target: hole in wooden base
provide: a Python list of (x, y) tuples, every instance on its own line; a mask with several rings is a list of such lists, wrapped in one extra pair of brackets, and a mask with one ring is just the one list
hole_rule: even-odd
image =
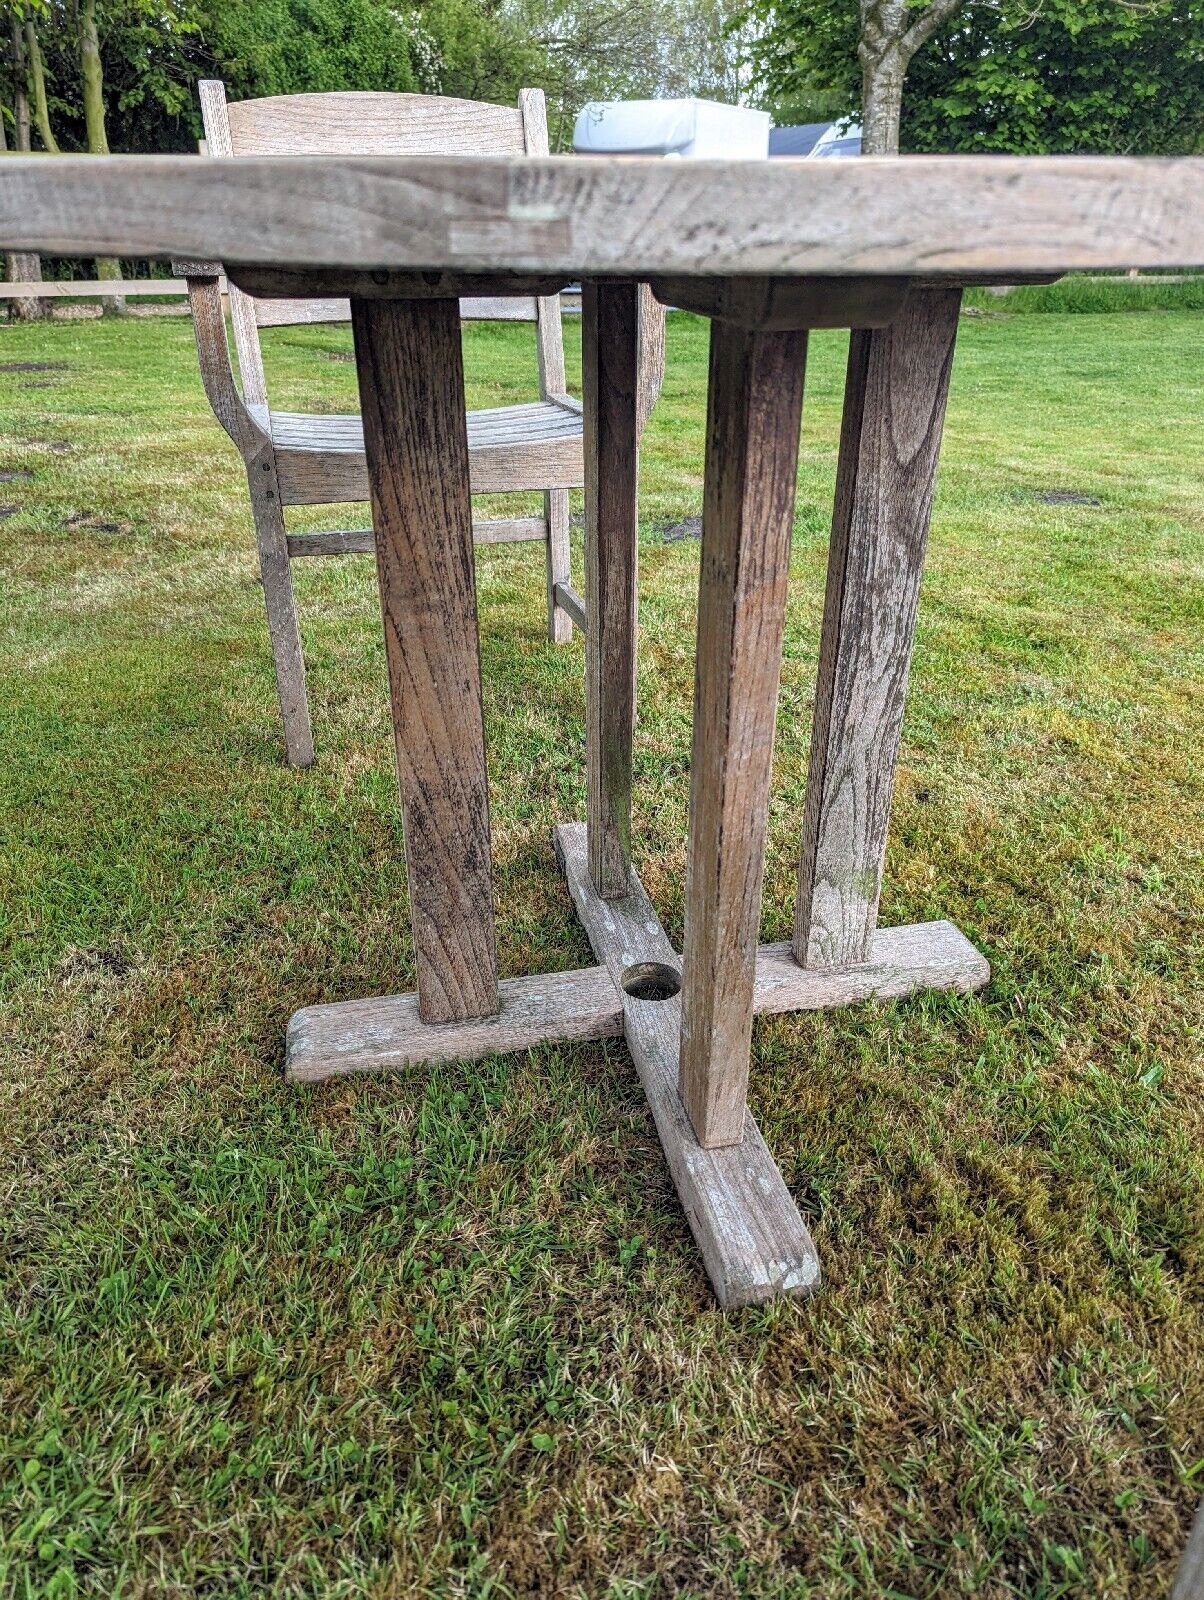
[(621, 985), (625, 993), (633, 998), (645, 1001), (662, 1001), (670, 999), (679, 993), (681, 986), (681, 978), (677, 970), (668, 964), (657, 962), (641, 962), (627, 967), (622, 973)]

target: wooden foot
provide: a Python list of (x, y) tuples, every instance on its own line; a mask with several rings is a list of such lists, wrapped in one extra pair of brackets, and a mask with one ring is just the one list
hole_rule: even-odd
[(717, 321), (712, 324), (686, 892), (680, 1090), (700, 1145), (709, 1148), (740, 1142), (746, 1129), (745, 1106), (767, 813), (794, 502), (807, 333), (761, 333)]
[(934, 482), (961, 296), (960, 289), (914, 289), (900, 317), (885, 328), (852, 332), (805, 807), (794, 946), (798, 960), (807, 967), (841, 966), (867, 959), (876, 924), (892, 794)]
[[(431, 1024), (421, 1021), (416, 995), (406, 994), (314, 1005), (295, 1012), (288, 1029), (285, 1074), (291, 1081), (316, 1082), (353, 1072), (384, 1071), (428, 1062), (477, 1059), (485, 1055), (531, 1048), (540, 1043), (622, 1036), (625, 1027), (621, 995), (606, 967), (504, 980), (499, 985), (499, 1011), (492, 1017)], [(953, 924), (942, 921), (876, 931), (869, 961), (846, 968), (803, 969), (794, 958), (789, 941), (763, 945), (757, 950), (754, 1003), (757, 1014), (826, 1009), (865, 1001), (899, 999), (926, 988), (967, 993), (982, 987), (991, 976), (987, 961)], [(672, 955), (673, 967), (680, 972), (680, 956)]]
[[(710, 1150), (700, 1147), (677, 1091), (681, 997), (649, 1000), (622, 993), (625, 1036), (650, 1105), (669, 1167), (720, 1305), (725, 1309), (762, 1302), (781, 1294), (810, 1292), (819, 1284), (820, 1270), (814, 1244), (754, 1121), (745, 1110), (744, 1138), (739, 1146)], [(626, 898), (603, 900), (594, 890), (587, 862), (586, 829), (577, 824), (558, 827), (554, 836), (573, 900), (594, 951), (620, 988), (631, 969), (651, 965), (678, 972), (678, 960), (634, 871)]]
[(635, 710), (637, 623), (637, 532), (639, 356), (639, 293), (635, 283), (584, 282), (582, 286), (582, 336), (585, 451), (586, 563), (585, 602), (590, 623), (586, 629), (587, 775), (590, 871), (597, 892), (606, 898), (627, 893), (630, 864), (632, 745)]
[(454, 301), (352, 300), (352, 313), (401, 795), (421, 1019), (427, 1024), (490, 1015), (498, 1011), (488, 792), (481, 695), (468, 454), (458, 304)]
[(623, 1024), (619, 993), (604, 966), (500, 982), (499, 1007), (495, 1016), (472, 1020), (431, 1024), (420, 1020), (417, 996), (409, 994), (316, 1005), (295, 1012), (287, 1032), (285, 1076), (295, 1082), (316, 1082), (331, 1077), (450, 1060), (474, 1060), (489, 1055), (528, 1049), (544, 1041), (578, 1041), (621, 1035)]

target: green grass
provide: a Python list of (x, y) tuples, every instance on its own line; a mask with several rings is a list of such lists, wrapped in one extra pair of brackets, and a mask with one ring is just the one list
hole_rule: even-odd
[[(298, 1005), (414, 985), (376, 600), (363, 559), (296, 568), (320, 764), (302, 775), (285, 767), (240, 464), (205, 409), (186, 321), (83, 322), (0, 331), (0, 361), (66, 362), (44, 375), (0, 375), (0, 470), (32, 474), (0, 483), (4, 583), (0, 715), (0, 1593), (15, 1596), (1027, 1596), (1162, 1596), (1204, 1484), (1204, 871), (1204, 362), (1197, 314), (963, 319), (881, 905), (885, 923), (950, 916), (989, 954), (995, 977), (986, 992), (758, 1023), (750, 1094), (764, 1133), (819, 1243), (826, 1281), (818, 1298), (722, 1317), (713, 1306), (630, 1062), (620, 1044), (565, 1048), (299, 1091), (280, 1080), (285, 1022)], [(485, 551), (478, 561), (502, 974), (589, 963), (549, 847), (553, 822), (583, 815), (581, 648), (545, 642), (538, 548)], [(672, 937), (681, 933), (697, 544), (660, 531), (700, 507), (706, 329), (672, 317), (667, 384), (644, 450), (637, 856)], [(810, 359), (762, 937), (789, 929), (846, 340), (821, 334)], [(282, 403), (347, 405), (355, 392), (345, 330), (275, 331), (268, 352)], [(467, 336), (473, 402), (530, 394), (529, 331), (500, 324)], [(1045, 503), (1055, 489), (1099, 504)]]
[(1096, 276), (1071, 274), (1051, 284), (1016, 286), (1003, 293), (986, 289), (967, 290), (966, 303), (973, 308), (998, 312), (1113, 313), (1117, 312), (1204, 311), (1204, 273), (1186, 276), (1172, 275), (1161, 281), (1157, 275), (1147, 275), (1137, 282), (1122, 276)]

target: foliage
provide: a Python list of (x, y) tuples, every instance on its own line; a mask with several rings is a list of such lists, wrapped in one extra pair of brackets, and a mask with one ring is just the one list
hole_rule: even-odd
[[(1140, 5), (1114, 0), (1001, 0), (971, 6), (913, 58), (903, 110), (902, 148), (913, 150), (982, 150), (1175, 153), (1199, 148), (1204, 134), (1204, 0), (1152, 0)], [(761, 30), (751, 47), (767, 104), (784, 109), (819, 92), (845, 116), (858, 113), (862, 70), (857, 58), (858, 12), (856, 0), (753, 0)]]
[(971, 7), (956, 28), (915, 59), (904, 109), (904, 140), (915, 150), (1003, 150), (1021, 153), (1076, 152), (1179, 154), (1199, 149), (1204, 138), (1204, 0), (1151, 0), (1138, 6), (1117, 0), (1045, 0), (1035, 8), (1022, 0), (995, 13), (988, 7)]

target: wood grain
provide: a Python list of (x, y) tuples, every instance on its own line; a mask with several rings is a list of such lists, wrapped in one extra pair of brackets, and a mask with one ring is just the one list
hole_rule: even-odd
[[(355, 530), (324, 530), (307, 533), (289, 533), (287, 542), (290, 557), (336, 556), (375, 553), (375, 537), (372, 529)], [(541, 517), (473, 521), (472, 529), (474, 545), (478, 546), (514, 542), (543, 542), (546, 538), (546, 525)]]
[(296, 1012), (288, 1025), (284, 1076), (293, 1081), (310, 1083), (351, 1073), (398, 1069), (411, 1065), (453, 1060), (473, 1061), (487, 1055), (530, 1049), (545, 1041), (581, 1041), (622, 1035), (622, 1000), (606, 967), (503, 980), (500, 984), (497, 1015), (473, 1020), (428, 1024), (420, 1019), (417, 996), (409, 994), (315, 1005)]
[[(764, 847), (792, 526), (806, 346), (806, 333), (760, 333), (715, 321), (711, 341), (687, 869), (680, 1091), (700, 1144), (707, 1148), (736, 1143), (743, 1136)], [(590, 598), (590, 641), (596, 626), (593, 603)]]
[[(255, 298), (254, 307), (258, 327), (301, 325), (350, 322), (350, 297), (314, 298)], [(536, 301), (531, 296), (515, 297), (496, 295), (459, 298), (461, 321), (536, 321)], [(152, 285), (132, 291), (147, 293), (155, 292)]]
[[(778, 1295), (811, 1293), (819, 1284), (820, 1270), (814, 1244), (752, 1116), (746, 1112), (741, 1145), (708, 1151), (699, 1145), (677, 1092), (680, 995), (665, 1001), (641, 1001), (622, 994), (625, 1037), (646, 1094), (672, 1177), (719, 1303), (725, 1310), (766, 1301)], [(676, 966), (677, 959), (636, 874), (632, 872), (627, 897), (604, 901), (593, 889), (587, 857), (586, 829), (578, 823), (556, 828), (556, 845), (577, 912), (595, 953), (621, 989), (623, 971), (639, 962), (654, 961)]]
[(772, 331), (833, 327), (867, 327), (884, 325), (900, 312), (910, 281), (905, 277), (820, 277), (803, 279), (760, 277), (705, 279), (678, 276), (653, 278), (651, 290), (662, 303), (746, 327)]
[(586, 281), (582, 285), (582, 363), (585, 431), (586, 603), (590, 623), (586, 631), (586, 762), (590, 872), (595, 891), (605, 899), (626, 894), (630, 867), (632, 748), (636, 701), (639, 340), (639, 295), (635, 283)]
[[(247, 406), (267, 404), (266, 383), (253, 301), (235, 285), (227, 285), (227, 295), (233, 328), (243, 394)], [(205, 133), (206, 159), (230, 160), (234, 155), (225, 89), (221, 81), (205, 80), (197, 84)], [(211, 248), (200, 252), (176, 252), (177, 255), (197, 255), (210, 259), (215, 253)]]
[(58, 255), (176, 256), (223, 260), (237, 282), (236, 264), (352, 269), (584, 275), (823, 276), (1000, 274), (1141, 266), (1193, 266), (1204, 260), (1204, 158), (1167, 160), (1108, 157), (914, 156), (853, 161), (665, 161), (649, 158), (261, 158), (220, 164), (191, 157), (70, 157), (11, 163), (0, 186), (0, 246)]
[(851, 338), (801, 850), (795, 936), (797, 958), (805, 967), (840, 966), (867, 958), (876, 924), (893, 786), (937, 462), (959, 313), (959, 289), (914, 290), (900, 318), (884, 330), (856, 330)]
[[(240, 157), (289, 152), (298, 156), (356, 155), (368, 150), (392, 156), (442, 156), (471, 154), (520, 155), (524, 149), (522, 120), (516, 107), (431, 95), (365, 91), (330, 91), (258, 98), (230, 104), (229, 117), (234, 153)], [(211, 81), (200, 82), (201, 93), (211, 86)]]
[(758, 1015), (828, 1009), (867, 1001), (900, 999), (925, 989), (969, 993), (982, 989), (990, 980), (989, 962), (954, 924), (943, 921), (876, 930), (867, 960), (841, 968), (806, 969), (798, 964), (789, 941), (760, 945), (756, 954), (754, 1009)]
[(639, 369), (637, 429), (641, 438), (660, 392), (663, 381), (666, 357), (666, 307), (657, 300), (648, 284), (640, 284), (639, 289)]
[(282, 502), (274, 452), (266, 442), (245, 461), (281, 716), (288, 764), (302, 769), (313, 764), (315, 756), (307, 694), (303, 654), (292, 580)]
[(1178, 1569), (1171, 1595), (1171, 1600), (1204, 1600), (1204, 1501), (1202, 1501), (1195, 1518), (1183, 1556)]
[(488, 788), (483, 726), (460, 326), (456, 303), (356, 301), (352, 310), (402, 804), (421, 1019), (428, 1023), (488, 1015), (498, 1010)]
[[(584, 482), (584, 452), (581, 419), (551, 400), (467, 414), (471, 490), (473, 494), (578, 487)], [(346, 415), (272, 412), (269, 418), (286, 505), (342, 503), (367, 499), (367, 466), (360, 417)], [(429, 305), (455, 306), (456, 301), (422, 302)]]
[[(499, 984), (499, 1011), (495, 1017), (429, 1025), (420, 1020), (416, 995), (408, 994), (311, 1005), (294, 1014), (288, 1029), (284, 1075), (293, 1081), (316, 1082), (335, 1075), (388, 1070), (435, 1061), (466, 1060), (532, 1048), (540, 1043), (621, 1036), (625, 1030), (622, 997), (606, 967), (503, 980)], [(871, 961), (847, 970), (808, 971), (798, 966), (788, 942), (760, 946), (756, 957), (756, 1009), (758, 1014), (821, 1009), (864, 1001), (902, 998), (924, 988), (970, 992), (989, 981), (988, 963), (950, 922), (937, 922), (877, 932)], [(681, 967), (675, 953), (669, 963)]]
[(584, 599), (570, 584), (558, 583), (556, 587), (556, 597), (558, 606), (570, 616), (574, 626), (584, 634), (587, 630), (587, 614)]

